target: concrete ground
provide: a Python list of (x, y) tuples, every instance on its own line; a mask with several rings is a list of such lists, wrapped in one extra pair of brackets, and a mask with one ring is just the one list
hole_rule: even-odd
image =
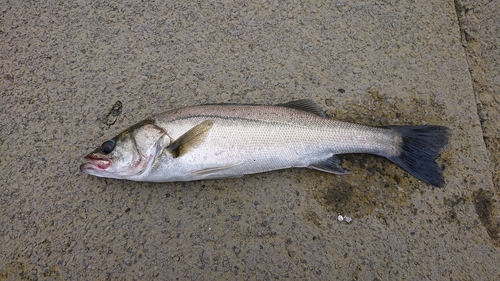
[[(122, 1), (0, 1), (0, 89), (0, 280), (441, 280), (500, 280), (500, 274), (500, 106), (499, 1), (293, 1)], [(176, 107), (206, 103), (279, 103), (302, 98), (312, 98), (334, 118), (372, 125), (446, 124), (451, 130), (450, 143), (437, 162), (445, 168), (446, 187), (440, 189), (424, 184), (384, 159), (368, 155), (345, 155), (343, 165), (352, 175), (336, 176), (306, 169), (293, 169), (246, 176), (240, 179), (158, 184), (105, 179), (82, 174), (79, 170), (82, 157), (109, 138), (146, 117)], [(352, 216), (352, 222), (339, 222), (338, 215)]]

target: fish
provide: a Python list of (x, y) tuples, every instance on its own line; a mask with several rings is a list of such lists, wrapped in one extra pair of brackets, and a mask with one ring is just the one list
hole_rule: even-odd
[(338, 154), (367, 153), (385, 157), (421, 181), (437, 187), (444, 187), (443, 169), (435, 162), (449, 140), (449, 129), (445, 126), (434, 125), (377, 127), (340, 121), (328, 117), (321, 107), (310, 100), (297, 100), (286, 103), (273, 105), (231, 104), (200, 105), (170, 110), (150, 117), (130, 127), (111, 139), (107, 140), (85, 157), (80, 167), (81, 172), (99, 177), (152, 182), (170, 182), (236, 178), (246, 175), (290, 168), (308, 168), (338, 175), (351, 174), (342, 166)]

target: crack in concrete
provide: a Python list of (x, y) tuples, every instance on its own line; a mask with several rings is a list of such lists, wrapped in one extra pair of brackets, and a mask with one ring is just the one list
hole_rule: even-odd
[[(491, 170), (494, 171), (493, 162), (496, 158), (492, 155), (494, 148), (489, 146), (487, 138), (491, 136), (487, 133), (486, 123), (488, 120), (488, 108), (481, 101), (480, 95), (484, 90), (484, 81), (478, 77), (478, 73), (475, 73), (478, 67), (482, 68), (479, 73), (484, 72), (480, 56), (477, 60), (474, 56), (474, 52), (480, 53), (480, 50), (477, 50), (476, 38), (471, 34), (466, 15), (470, 8), (466, 8), (461, 0), (454, 0), (454, 4), (460, 29), (462, 46), (463, 46), (470, 76), (477, 110), (477, 115), (481, 125), (483, 142), (488, 152), (488, 160)], [(474, 192), (472, 203), (474, 204), (476, 212), (482, 224), (486, 229), (492, 241), (497, 247), (500, 246), (500, 223), (495, 218), (499, 216), (499, 211), (494, 202), (496, 202), (496, 197), (494, 192), (488, 191), (481, 188)], [(495, 183), (495, 175), (492, 171), (491, 176), (492, 182)], [(493, 183), (492, 188), (496, 185)]]
[[(480, 122), (483, 138), (483, 144), (488, 148), (485, 138), (487, 134), (485, 130), (486, 121), (488, 120), (488, 114), (487, 110), (483, 105), (480, 99), (479, 94), (481, 86), (476, 81), (470, 56), (471, 50), (469, 43), (475, 40), (471, 33), (467, 22), (466, 13), (469, 9), (465, 7), (465, 6), (461, 0), (454, 0), (454, 5), (460, 30), (461, 36), (461, 42), (464, 49), (466, 61), (467, 61), (468, 69), (471, 80), (475, 102), (476, 102), (477, 116)], [(492, 160), (490, 155), (488, 156), (490, 164)]]
[(461, 34), (462, 44), (464, 46), (464, 50), (468, 48), (468, 46), (467, 42), (472, 39), (472, 37), (468, 28), (466, 20), (465, 11), (466, 10), (464, 6), (460, 0), (454, 0), (454, 7), (456, 12), (460, 30)]

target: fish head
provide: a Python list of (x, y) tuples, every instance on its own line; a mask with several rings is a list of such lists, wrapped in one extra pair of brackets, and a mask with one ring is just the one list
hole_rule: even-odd
[(166, 135), (164, 130), (154, 124), (154, 119), (147, 119), (129, 128), (113, 138), (106, 141), (92, 152), (84, 157), (84, 163), (80, 166), (80, 170), (84, 173), (100, 177), (136, 180), (140, 178), (142, 174), (150, 168), (164, 147), (163, 136)]

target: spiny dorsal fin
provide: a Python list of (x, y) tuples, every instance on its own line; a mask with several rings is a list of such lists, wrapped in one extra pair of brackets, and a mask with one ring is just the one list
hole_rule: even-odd
[(180, 157), (186, 153), (191, 149), (196, 147), (198, 145), (204, 140), (213, 124), (213, 120), (207, 120), (197, 125), (185, 133), (167, 147), (167, 150), (171, 152), (174, 158)]
[(278, 106), (282, 106), (295, 109), (304, 111), (320, 116), (324, 117), (328, 117), (322, 108), (315, 103), (314, 101), (308, 99), (304, 99), (302, 100), (298, 100), (289, 102), (282, 104), (278, 104)]

